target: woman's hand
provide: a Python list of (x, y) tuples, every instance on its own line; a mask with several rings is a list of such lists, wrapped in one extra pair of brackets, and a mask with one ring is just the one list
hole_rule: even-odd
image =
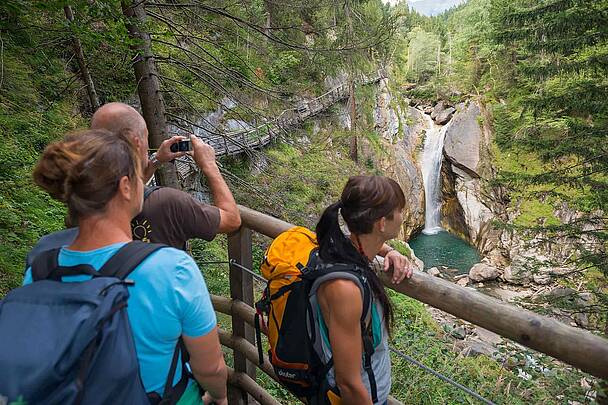
[(413, 274), (414, 269), (416, 265), (409, 259), (397, 251), (393, 249), (388, 252), (384, 257), (384, 271), (387, 272), (392, 266), (393, 270), (392, 283), (397, 284), (401, 283), (405, 278), (410, 278)]

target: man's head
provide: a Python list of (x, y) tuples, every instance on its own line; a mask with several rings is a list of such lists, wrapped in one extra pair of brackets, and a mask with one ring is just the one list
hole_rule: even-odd
[(104, 129), (116, 134), (123, 134), (129, 136), (136, 148), (139, 155), (143, 162), (147, 162), (148, 144), (148, 131), (145, 121), (138, 111), (126, 104), (117, 102), (113, 102), (104, 105), (97, 110), (93, 116), (91, 123), (91, 129)]

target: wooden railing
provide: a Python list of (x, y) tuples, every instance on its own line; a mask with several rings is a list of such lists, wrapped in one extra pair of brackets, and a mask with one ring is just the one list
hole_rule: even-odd
[[(413, 277), (397, 285), (390, 283), (390, 274), (382, 273), (381, 278), (387, 287), (404, 294), (510, 339), (530, 348), (549, 355), (604, 380), (608, 380), (608, 340), (584, 330), (572, 327), (552, 319), (489, 297), (472, 289), (465, 288), (419, 271), (415, 271)], [(232, 264), (230, 268), (231, 299), (213, 296), (213, 304), (218, 312), (226, 313), (232, 316), (233, 335), (221, 332), (222, 343), (234, 350), (234, 376), (247, 376), (255, 382), (255, 367), (259, 366), (253, 338), (253, 277)], [(242, 221), (242, 227), (228, 238), (229, 258), (245, 268), (252, 269), (252, 230), (272, 238), (295, 225), (239, 205)], [(230, 389), (229, 404), (247, 404), (247, 386), (241, 385)], [(270, 367), (264, 366), (262, 370), (272, 378), (277, 379)], [(261, 398), (257, 390), (249, 389), (249, 393)]]

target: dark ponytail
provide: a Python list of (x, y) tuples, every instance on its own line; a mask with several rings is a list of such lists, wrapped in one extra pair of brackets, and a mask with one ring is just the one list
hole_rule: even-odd
[(405, 205), (405, 197), (400, 187), (394, 180), (379, 176), (356, 176), (350, 178), (344, 189), (340, 200), (326, 208), (316, 226), (317, 239), (319, 244), (319, 254), (322, 260), (329, 262), (337, 262), (353, 264), (361, 267), (375, 297), (380, 301), (384, 314), (385, 324), (390, 333), (394, 317), (392, 305), (384, 288), (381, 281), (371, 268), (368, 258), (359, 253), (351, 241), (342, 231), (340, 227), (339, 219), (340, 211), (350, 231), (356, 234), (366, 234), (372, 232), (374, 222), (383, 217), (391, 218), (396, 209), (403, 209)]
[(350, 239), (345, 236), (340, 227), (339, 220), (339, 214), (342, 207), (342, 202), (340, 201), (326, 208), (317, 224), (316, 229), (317, 238), (319, 245), (319, 254), (322, 259), (329, 262), (339, 262), (356, 264), (363, 267), (368, 267), (368, 262), (356, 249), (353, 245)]

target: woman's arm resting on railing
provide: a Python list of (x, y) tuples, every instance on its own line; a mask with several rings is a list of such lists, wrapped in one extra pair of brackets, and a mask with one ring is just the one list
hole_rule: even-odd
[(194, 338), (183, 336), (183, 340), (190, 355), (190, 362), (191, 370), (195, 378), (213, 399), (216, 403), (221, 404), (227, 403), (227, 371), (218, 336), (217, 327), (204, 336)]

